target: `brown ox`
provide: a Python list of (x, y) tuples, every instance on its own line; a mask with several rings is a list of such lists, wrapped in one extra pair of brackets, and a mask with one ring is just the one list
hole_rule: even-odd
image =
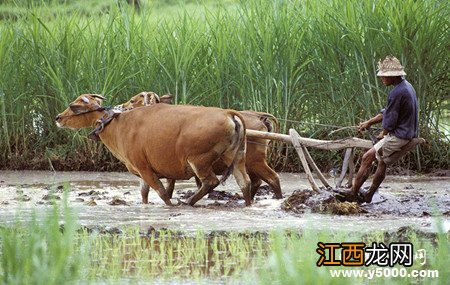
[[(246, 165), (247, 173), (250, 175), (252, 200), (262, 182), (261, 180), (265, 181), (273, 190), (277, 199), (282, 198), (279, 176), (266, 162), (267, 148), (267, 140), (256, 138), (251, 138), (247, 137)], [(273, 128), (278, 128), (279, 124), (277, 119), (271, 114), (252, 111), (239, 111), (244, 121), (246, 128), (261, 131), (273, 131)], [(155, 92), (142, 92), (132, 97), (128, 102), (121, 105), (123, 109), (128, 110), (158, 103), (171, 103), (171, 95), (164, 95), (160, 97)], [(219, 174), (224, 171), (225, 166), (220, 160), (213, 165), (214, 173)], [(174, 188), (175, 180), (168, 179), (167, 190), (170, 197), (172, 197)], [(148, 185), (141, 182), (141, 189), (148, 189)], [(199, 184), (197, 179), (197, 184)]]
[[(201, 183), (200, 189), (186, 201), (189, 205), (193, 205), (206, 194), (229, 176), (232, 172), (243, 193), (246, 205), (251, 203), (250, 181), (245, 169), (245, 126), (240, 115), (235, 111), (209, 107), (187, 106), (176, 106), (165, 104), (157, 104), (133, 110), (116, 115), (111, 111), (101, 106), (104, 97), (94, 94), (85, 94), (80, 96), (64, 111), (56, 117), (57, 127), (66, 127), (76, 129), (97, 126), (92, 134), (100, 139), (116, 157), (124, 163), (130, 172), (140, 177), (153, 188), (167, 205), (172, 205), (170, 198), (159, 178), (182, 179), (189, 179), (193, 176), (197, 176)], [(212, 166), (218, 159), (227, 165), (220, 182), (215, 174)], [(148, 203), (148, 189), (141, 189), (142, 203)]]

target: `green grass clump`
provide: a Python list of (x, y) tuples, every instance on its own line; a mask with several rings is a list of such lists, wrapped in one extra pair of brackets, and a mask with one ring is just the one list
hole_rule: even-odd
[[(270, 249), (268, 257), (261, 260), (255, 274), (257, 281), (251, 284), (281, 284), (285, 285), (296, 284), (421, 284), (443, 284), (450, 276), (450, 272), (445, 258), (450, 252), (449, 234), (440, 230), (438, 234), (425, 234), (408, 229), (405, 234), (391, 234), (383, 232), (373, 232), (369, 235), (337, 233), (314, 232), (306, 231), (302, 236), (294, 235), (286, 235), (279, 233), (275, 233), (270, 241)], [(381, 270), (385, 268), (376, 266), (362, 267), (327, 266), (317, 267), (316, 262), (320, 259), (316, 251), (318, 241), (325, 243), (358, 242), (363, 242), (370, 246), (373, 242), (382, 242), (387, 246), (394, 242), (409, 242), (413, 244), (413, 255), (420, 249), (425, 249), (426, 255), (426, 263), (421, 265), (422, 260), (415, 260), (412, 267), (394, 266), (398, 269), (405, 269), (410, 273), (414, 270), (423, 270), (438, 271), (438, 278), (393, 277), (357, 278), (332, 277), (330, 270), (377, 270)], [(336, 258), (340, 259), (340, 254), (338, 249)]]
[[(430, 143), (419, 147), (419, 151), (403, 160), (403, 164), (415, 169), (448, 168), (449, 139), (438, 126), (448, 100), (448, 66), (447, 62), (449, 1), (406, 1), (310, 0), (280, 1), (259, 0), (222, 2), (210, 0), (199, 6), (189, 1), (143, 2), (140, 11), (113, 3), (106, 9), (91, 7), (87, 8), (92, 14), (86, 14), (87, 3), (80, 0), (59, 5), (53, 3), (25, 8), (20, 17), (0, 22), (0, 148), (0, 167), (46, 169), (50, 161), (55, 169), (76, 169), (117, 170), (119, 164), (102, 146), (87, 139), (84, 131), (57, 130), (53, 119), (80, 93), (100, 93), (108, 96), (107, 104), (120, 104), (144, 89), (162, 94), (172, 92), (176, 103), (214, 106), (270, 112), (280, 119), (282, 134), (295, 127), (302, 135), (323, 139), (338, 138), (357, 135), (353, 132), (341, 132), (329, 138), (330, 127), (355, 125), (377, 113), (386, 104), (388, 88), (381, 85), (376, 75), (377, 61), (389, 54), (395, 54), (405, 67), (408, 79), (417, 91), (420, 108), (420, 135)], [(297, 163), (293, 149), (275, 153), (271, 161), (279, 169), (289, 169)], [(315, 155), (323, 168), (338, 164), (340, 154), (322, 152)], [(82, 3), (79, 8), (70, 8), (76, 3)]]
[(0, 284), (40, 284), (44, 285), (59, 284), (66, 284), (79, 278), (83, 267), (83, 246), (78, 244), (76, 231), (78, 226), (75, 218), (67, 206), (62, 209), (62, 217), (64, 221), (63, 225), (59, 224), (60, 211), (60, 207), (56, 206), (39, 222), (37, 214), (33, 215), (32, 221), (26, 222), (15, 222), (12, 226), (0, 228)]
[(162, 230), (150, 236), (144, 236), (136, 229), (128, 229), (120, 236), (98, 235), (92, 238), (91, 243), (89, 278), (99, 280), (117, 280), (123, 278), (138, 280), (231, 280), (238, 278), (247, 273), (248, 268), (253, 268), (255, 262), (267, 253), (266, 246), (267, 242), (262, 235), (252, 235), (248, 236), (236, 233), (231, 233), (210, 237), (199, 231), (194, 235), (185, 234), (181, 235), (170, 231)]
[[(360, 284), (364, 282), (371, 284), (409, 284), (413, 282), (423, 282), (429, 284), (441, 284), (450, 277), (450, 272), (446, 261), (450, 251), (449, 234), (440, 229), (438, 234), (428, 234), (417, 232), (412, 229), (400, 230), (395, 234), (376, 232), (366, 235), (347, 233), (312, 232), (306, 230), (302, 233), (290, 232), (253, 233), (221, 232), (206, 233), (199, 231), (192, 233), (177, 232), (161, 229), (143, 233), (138, 228), (116, 229), (108, 232), (79, 227), (76, 217), (67, 206), (54, 205), (43, 219), (36, 214), (30, 222), (15, 222), (8, 226), (0, 227), (0, 284), (78, 284), (101, 283), (116, 284), (145, 282), (161, 284), (175, 282), (250, 284)], [(319, 256), (316, 251), (318, 241), (326, 243), (335, 242), (364, 242), (368, 244), (375, 242), (411, 242), (415, 249), (426, 249), (427, 261), (423, 267), (416, 262), (407, 270), (420, 269), (439, 270), (439, 279), (377, 278), (369, 281), (362, 278), (332, 278), (329, 270), (345, 268), (316, 267)]]

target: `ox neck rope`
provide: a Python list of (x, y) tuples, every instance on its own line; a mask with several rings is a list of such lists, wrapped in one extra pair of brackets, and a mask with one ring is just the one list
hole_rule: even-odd
[(112, 108), (111, 107), (107, 107), (99, 106), (95, 109), (83, 111), (78, 112), (70, 115), (66, 115), (58, 116), (61, 118), (67, 118), (81, 115), (93, 112), (98, 111), (108, 110)]
[(115, 118), (121, 113), (116, 112), (110, 107), (105, 107), (104, 110), (106, 111), (105, 115), (95, 122), (96, 127), (93, 131), (89, 133), (88, 138), (93, 140), (96, 141), (100, 141), (99, 133)]

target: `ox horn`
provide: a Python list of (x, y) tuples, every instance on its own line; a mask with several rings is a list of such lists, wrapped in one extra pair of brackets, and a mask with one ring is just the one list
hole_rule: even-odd
[(159, 103), (160, 102), (160, 98), (159, 95), (158, 95), (155, 93), (153, 93), (153, 95), (156, 101), (156, 103)]
[(91, 94), (92, 97), (97, 98), (103, 100), (105, 100), (105, 97), (101, 96), (103, 95), (97, 94)]

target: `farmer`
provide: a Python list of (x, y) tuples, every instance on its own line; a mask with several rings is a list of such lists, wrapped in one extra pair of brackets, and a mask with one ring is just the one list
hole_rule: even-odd
[[(404, 79), (405, 73), (398, 59), (393, 56), (387, 56), (383, 61), (379, 61), (378, 66), (379, 70), (377, 74), (385, 86), (394, 86), (388, 96), (387, 106), (380, 111), (376, 116), (360, 124), (358, 128), (361, 131), (370, 127), (371, 125), (382, 122), (382, 130), (378, 137), (379, 141), (370, 149), (363, 156), (360, 168), (353, 182), (352, 189), (343, 194), (345, 200), (350, 201), (356, 201), (370, 203), (373, 196), (384, 179), (387, 165), (385, 161), (387, 157), (398, 151), (413, 138), (417, 137), (418, 133), (418, 107), (416, 93), (413, 87), (408, 81)], [(367, 179), (370, 173), (370, 168), (376, 158), (379, 162), (371, 185), (368, 191), (363, 192), (359, 189)]]

